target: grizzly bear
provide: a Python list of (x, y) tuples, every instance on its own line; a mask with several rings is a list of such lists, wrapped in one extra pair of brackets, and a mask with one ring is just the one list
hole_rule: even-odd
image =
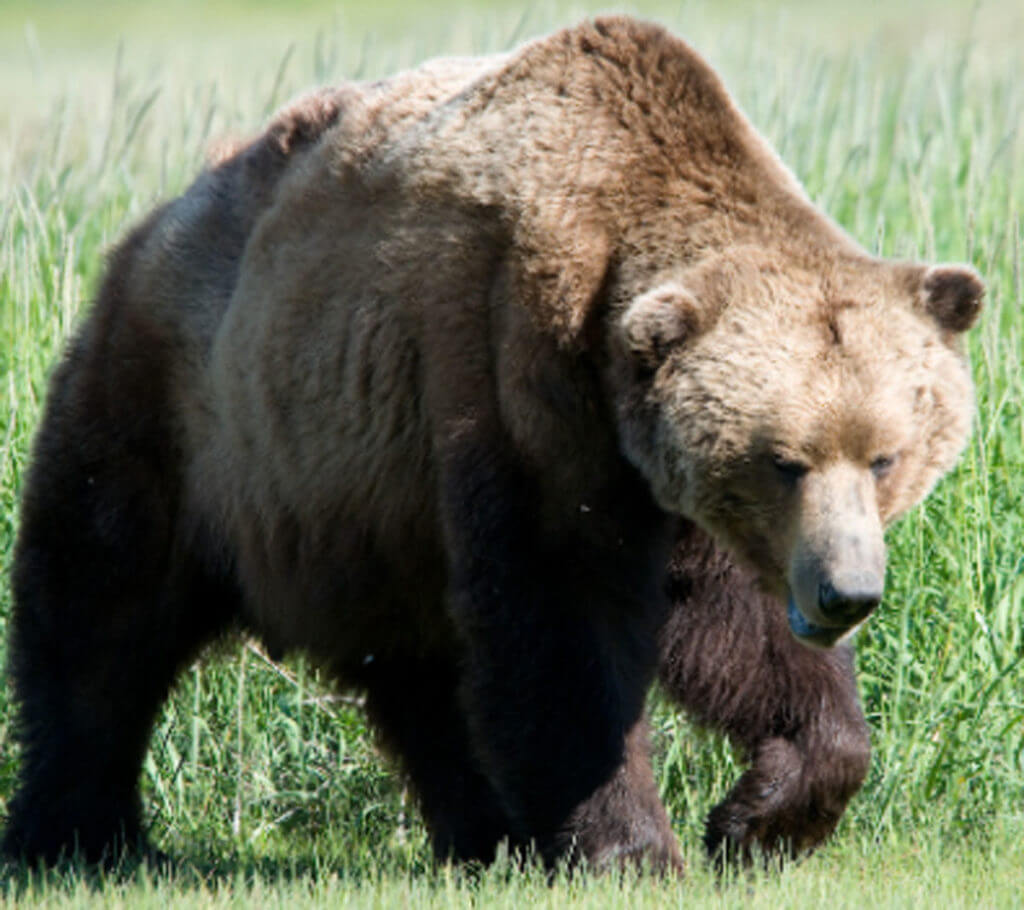
[(959, 337), (977, 317), (983, 286), (970, 268), (881, 261), (869, 255), (819, 212), (735, 106), (710, 68), (684, 43), (654, 26), (611, 17), (560, 32), (500, 58), (438, 62), (383, 82), (318, 92), (284, 111), (258, 140), (225, 155), (180, 198), (157, 209), (114, 250), (96, 302), (53, 378), (26, 485), (13, 574), (10, 670), (19, 706), (23, 769), (4, 838), (7, 853), (52, 859), (75, 848), (92, 860), (140, 836), (137, 777), (153, 719), (179, 668), (213, 637), (234, 625), (259, 636), (273, 654), (303, 650), (346, 686), (365, 690), (368, 715), (413, 782), (439, 858), (490, 860), (501, 841), (602, 866), (629, 861), (678, 868), (681, 858), (651, 771), (642, 709), (656, 670), (684, 707), (749, 750), (753, 766), (708, 821), (708, 847), (805, 849), (826, 835), (863, 778), (868, 746), (844, 638), (879, 604), (885, 569), (884, 526), (923, 497), (966, 443), (973, 392)]

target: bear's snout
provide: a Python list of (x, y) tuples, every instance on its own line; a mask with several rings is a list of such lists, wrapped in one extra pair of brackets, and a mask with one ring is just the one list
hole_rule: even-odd
[(880, 604), (884, 589), (886, 557), (883, 528), (875, 496), (875, 484), (870, 472), (847, 461), (811, 473), (803, 482), (800, 494), (799, 523), (792, 552), (787, 580), (791, 597), (789, 608), (790, 626), (798, 639), (817, 646), (830, 647), (867, 618)]
[(848, 628), (860, 622), (870, 615), (879, 604), (883, 593), (883, 577), (865, 572), (819, 582), (818, 599), (818, 606), (822, 616), (831, 622)]

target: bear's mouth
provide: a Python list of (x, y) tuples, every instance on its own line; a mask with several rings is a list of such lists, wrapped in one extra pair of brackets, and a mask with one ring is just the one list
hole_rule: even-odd
[(825, 649), (832, 647), (846, 634), (850, 631), (850, 627), (823, 627), (809, 621), (799, 609), (791, 594), (787, 606), (787, 615), (791, 631), (800, 642), (808, 646)]

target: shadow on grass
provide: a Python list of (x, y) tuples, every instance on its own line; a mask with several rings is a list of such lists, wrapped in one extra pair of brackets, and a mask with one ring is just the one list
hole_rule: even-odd
[(501, 852), (492, 865), (436, 863), (424, 845), (406, 846), (373, 841), (338, 845), (328, 839), (306, 838), (304, 843), (281, 844), (281, 850), (259, 851), (212, 839), (198, 841), (181, 853), (169, 854), (151, 848), (124, 850), (114, 860), (92, 864), (77, 856), (68, 857), (51, 866), (7, 859), (0, 861), (0, 903), (19, 903), (45, 897), (96, 895), (139, 887), (151, 892), (171, 890), (182, 895), (193, 893), (244, 892), (256, 889), (316, 891), (319, 885), (341, 883), (347, 889), (378, 886), (385, 880), (407, 880), (428, 891), (452, 888), (471, 891), (484, 879), (491, 885), (518, 883), (542, 885), (573, 874), (564, 870), (553, 875), (544, 869), (538, 857)]

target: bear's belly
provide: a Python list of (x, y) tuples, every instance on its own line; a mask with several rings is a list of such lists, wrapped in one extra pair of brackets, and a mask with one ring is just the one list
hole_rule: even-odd
[(417, 541), (411, 534), (404, 548), (375, 541), (368, 529), (349, 526), (315, 553), (300, 536), (295, 550), (279, 546), (285, 541), (276, 539), (277, 549), (268, 548), (264, 537), (252, 534), (241, 534), (238, 563), (241, 576), (246, 617), (273, 652), (302, 650), (344, 682), (358, 683), (363, 667), (372, 661), (403, 660), (450, 653), (456, 644), (444, 606), (446, 575), (443, 556), (432, 542)]
[(196, 440), (191, 483), (193, 501), (218, 531), (236, 565), (246, 616), (274, 650), (304, 649), (342, 675), (384, 647), (396, 652), (448, 650), (450, 635), (443, 608), (446, 571), (436, 504), (437, 483), (428, 422), (421, 408), (418, 349), (397, 308), (334, 300), (326, 302), (318, 317), (301, 320), (286, 333), (254, 332), (238, 315), (218, 341), (204, 383), (208, 406), (190, 435)]

